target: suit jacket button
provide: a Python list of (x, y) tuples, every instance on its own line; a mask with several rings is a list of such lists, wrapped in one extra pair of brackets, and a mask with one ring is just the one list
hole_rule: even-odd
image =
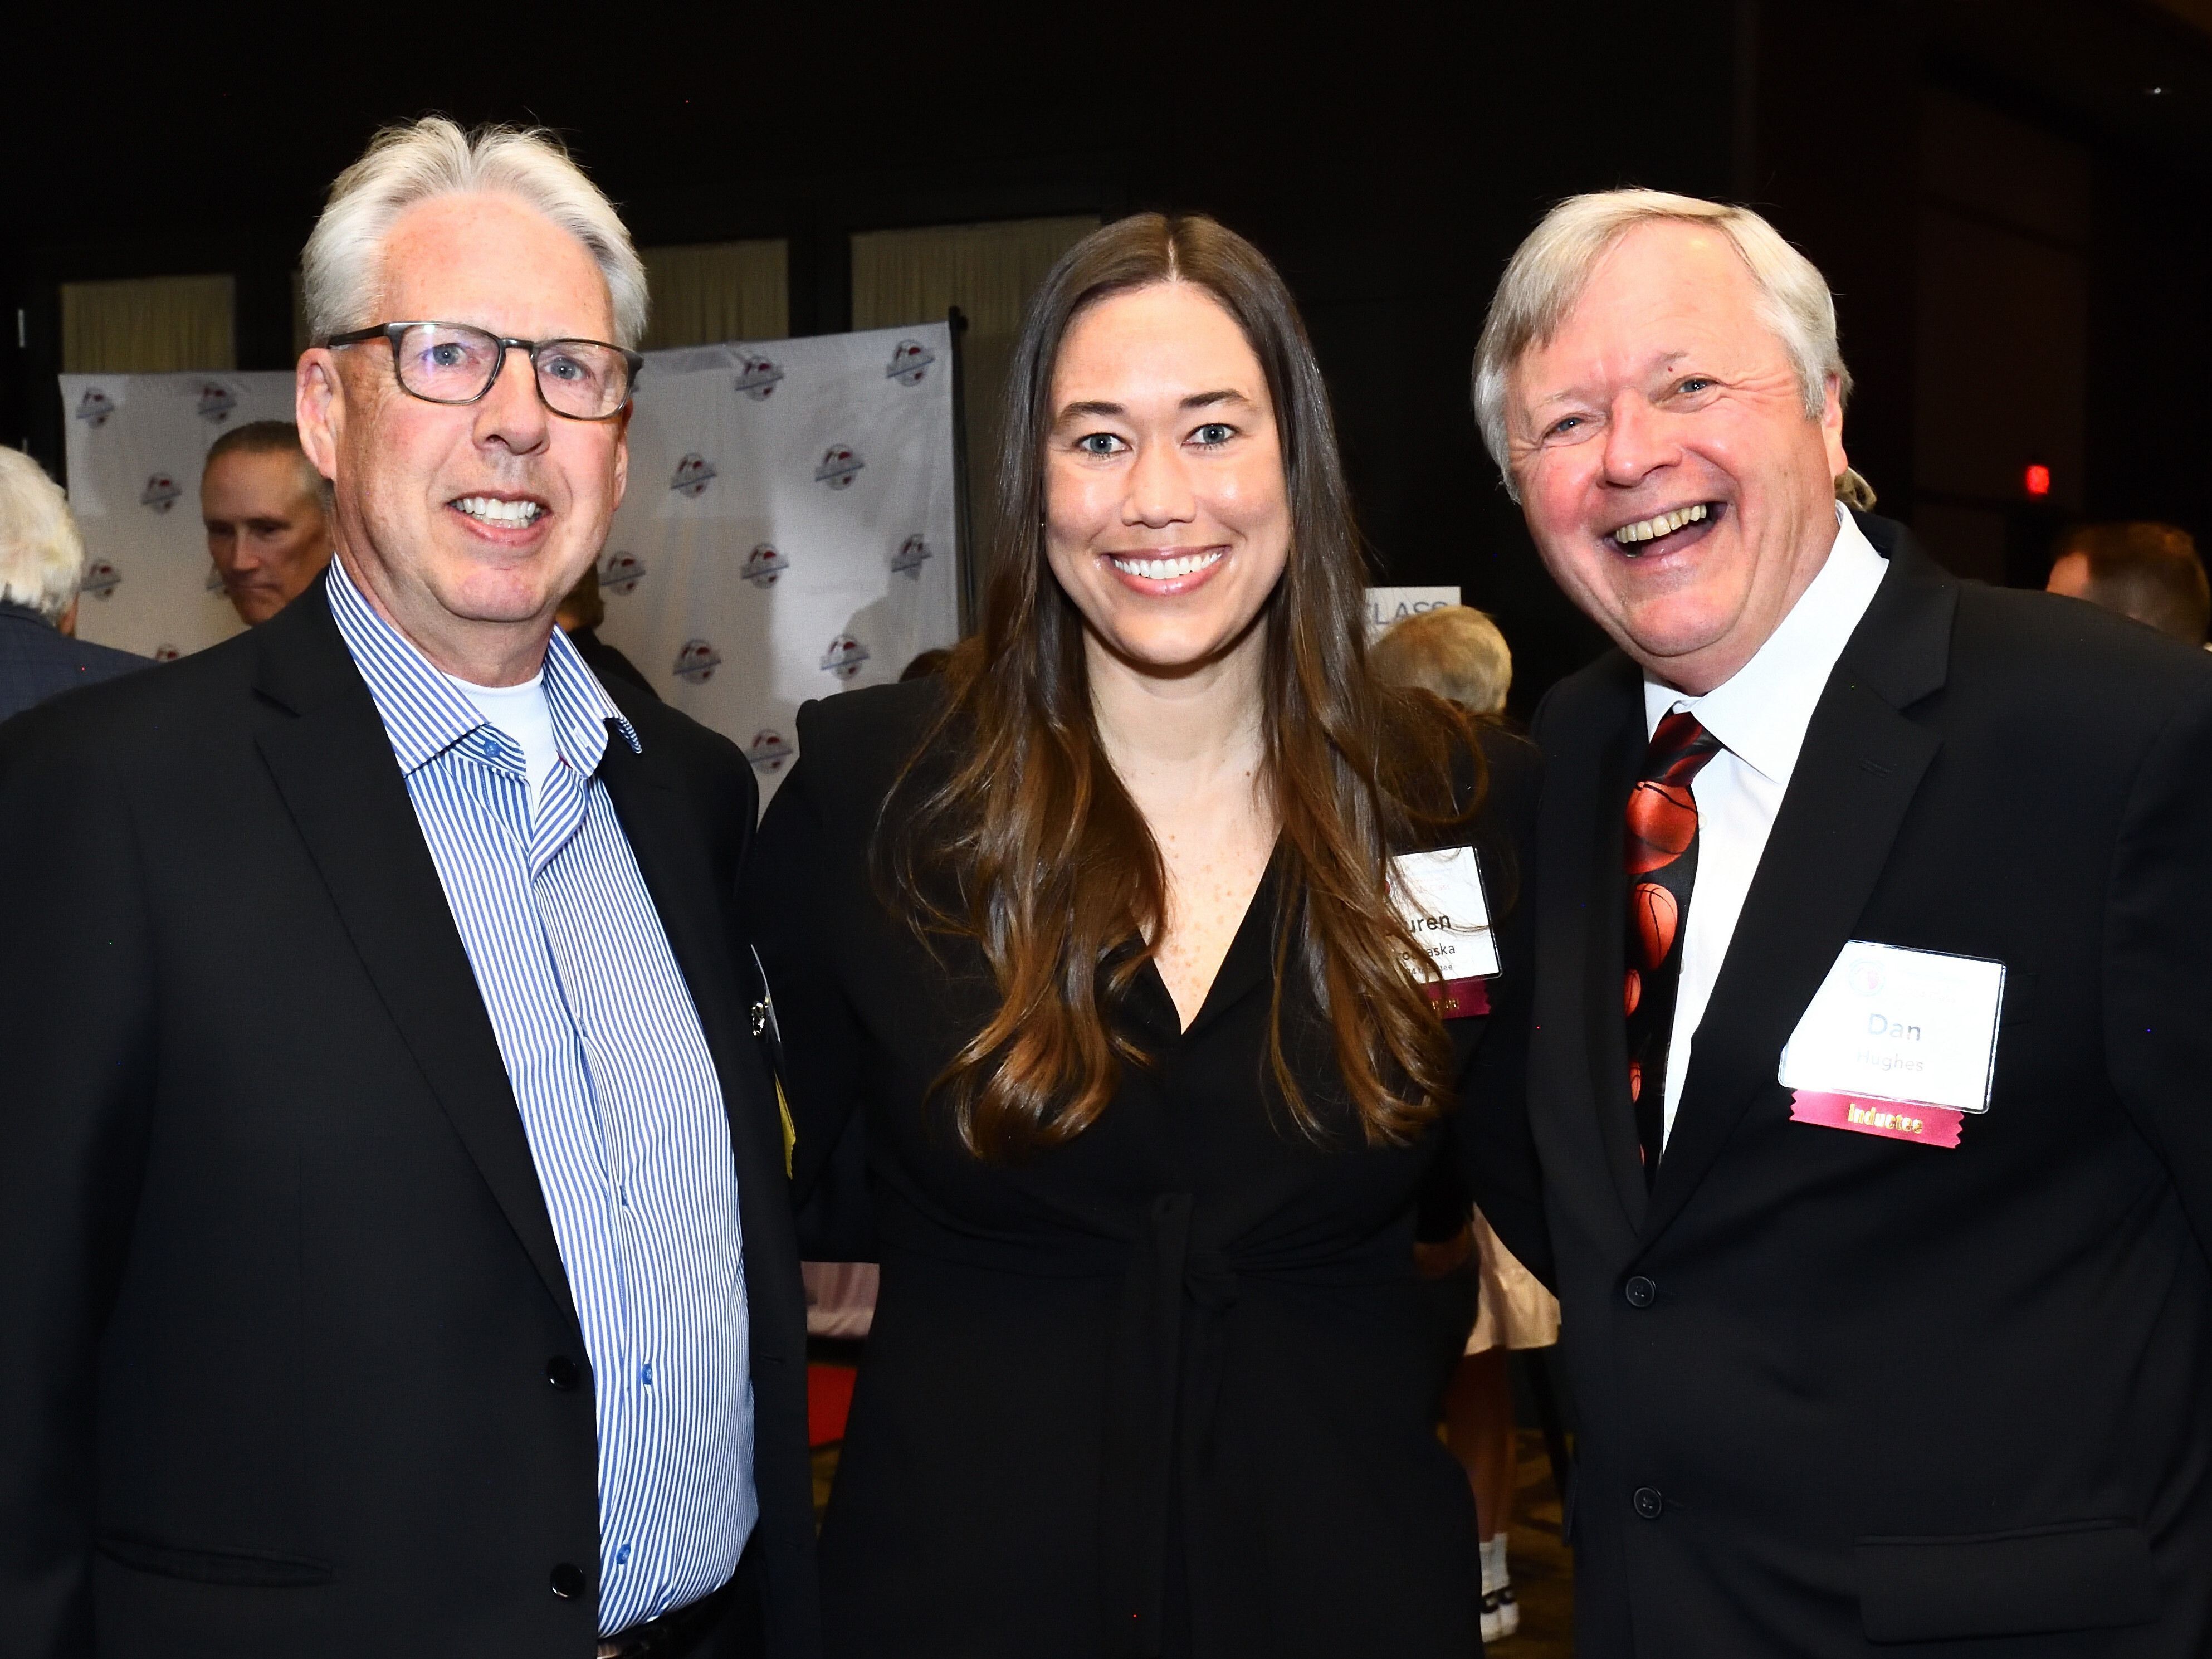
[(1628, 1304), (1638, 1309), (1649, 1308), (1656, 1301), (1656, 1292), (1655, 1282), (1648, 1277), (1638, 1275), (1628, 1279), (1624, 1287), (1624, 1293)]
[(568, 1356), (556, 1354), (547, 1359), (544, 1368), (544, 1378), (555, 1389), (566, 1392), (576, 1389), (580, 1381), (580, 1371), (575, 1362)]
[(586, 1577), (582, 1569), (571, 1563), (563, 1562), (554, 1565), (550, 1576), (550, 1589), (555, 1595), (563, 1600), (572, 1600), (581, 1596), (587, 1586)]
[(1632, 1498), (1633, 1507), (1639, 1516), (1647, 1520), (1659, 1518), (1663, 1504), (1662, 1494), (1655, 1487), (1644, 1486), (1636, 1489)]

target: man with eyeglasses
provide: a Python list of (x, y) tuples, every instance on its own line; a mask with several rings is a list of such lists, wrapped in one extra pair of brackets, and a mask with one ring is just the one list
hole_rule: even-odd
[(10, 725), (0, 744), (0, 860), (68, 871), (27, 889), (0, 935), (0, 1643), (11, 1655), (231, 1659), (244, 1656), (807, 1656), (817, 1647), (801, 1291), (784, 1186), (787, 1144), (749, 1018), (757, 989), (730, 903), (756, 810), (751, 769), (732, 744), (625, 686), (599, 683), (555, 626), (556, 608), (598, 554), (622, 495), (646, 301), (641, 268), (614, 210), (550, 138), (428, 119), (382, 134), (337, 183), (304, 257), (313, 347), (300, 361), (296, 407), (304, 451), (332, 486), (333, 562), (319, 584), (263, 627), (133, 687), (123, 681)]

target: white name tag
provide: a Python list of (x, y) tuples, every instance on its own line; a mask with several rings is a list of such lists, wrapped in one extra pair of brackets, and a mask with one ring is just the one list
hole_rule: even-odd
[[(1401, 919), (1425, 949), (1434, 967), (1434, 980), (1443, 984), (1498, 975), (1500, 967), (1475, 850), (1471, 846), (1394, 856), (1390, 864), (1389, 889)], [(1409, 971), (1419, 966), (1408, 958)]]
[(2002, 963), (1854, 940), (1844, 946), (1782, 1051), (1778, 1081), (1803, 1094), (1864, 1097), (1975, 1114), (1988, 1110), (2005, 972)]

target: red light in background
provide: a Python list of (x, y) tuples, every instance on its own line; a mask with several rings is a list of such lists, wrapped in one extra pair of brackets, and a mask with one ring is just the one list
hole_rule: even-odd
[(2031, 463), (2026, 466), (2024, 475), (2024, 489), (2029, 497), (2041, 499), (2051, 494), (2051, 477), (2049, 466), (2038, 463)]

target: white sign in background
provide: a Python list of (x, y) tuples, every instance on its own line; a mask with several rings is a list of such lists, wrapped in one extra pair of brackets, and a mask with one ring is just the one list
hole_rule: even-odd
[[(915, 653), (956, 640), (958, 598), (949, 331), (941, 323), (906, 329), (649, 353), (631, 422), (629, 487), (599, 562), (607, 614), (601, 636), (630, 658), (670, 702), (731, 738), (751, 757), (765, 802), (796, 755), (795, 712), (803, 701), (895, 678)], [(248, 420), (293, 416), (291, 374), (62, 376), (70, 498), (86, 538), (90, 571), (78, 627), (84, 638), (150, 655), (185, 654), (229, 637), (241, 627), (210, 574), (198, 491), (207, 449), (222, 432)]]
[(913, 328), (653, 353), (640, 384), (631, 429), (629, 485), (599, 564), (607, 617), (600, 635), (632, 659), (670, 702), (734, 739), (752, 758), (765, 802), (796, 754), (795, 711), (805, 701), (896, 678), (915, 653), (956, 641), (958, 603), (949, 330), (939, 324)]
[(1370, 642), (1390, 624), (1408, 616), (1439, 608), (1457, 605), (1461, 603), (1461, 587), (1437, 586), (1369, 586), (1366, 591), (1368, 637)]

